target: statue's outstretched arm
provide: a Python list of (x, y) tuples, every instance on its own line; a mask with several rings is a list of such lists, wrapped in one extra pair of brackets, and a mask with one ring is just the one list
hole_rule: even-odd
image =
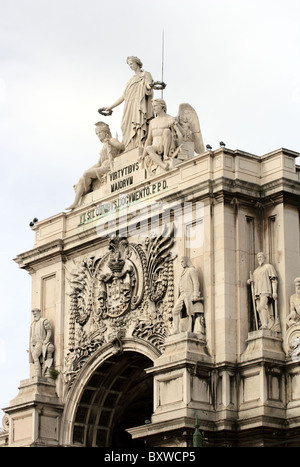
[(118, 106), (124, 101), (124, 97), (122, 96), (120, 97), (119, 97), (115, 103), (110, 106), (106, 107), (106, 109), (104, 110), (109, 111)]

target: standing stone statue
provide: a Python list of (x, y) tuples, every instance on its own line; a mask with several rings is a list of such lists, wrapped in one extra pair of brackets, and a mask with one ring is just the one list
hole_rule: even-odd
[[(259, 266), (255, 270), (253, 274), (250, 271), (250, 278), (247, 283), (251, 285), (251, 291), (256, 325), (256, 329), (269, 329), (278, 330), (279, 320), (277, 302), (277, 287), (278, 281), (277, 274), (274, 268), (271, 264), (266, 263), (266, 255), (262, 252), (258, 252), (257, 257)], [(260, 327), (257, 318), (257, 312), (260, 320)]]
[(153, 96), (153, 80), (151, 74), (148, 72), (141, 69), (143, 65), (141, 61), (138, 57), (131, 56), (127, 58), (127, 63), (134, 72), (134, 76), (127, 82), (125, 90), (121, 97), (119, 97), (115, 103), (105, 108), (107, 113), (124, 102), (124, 107), (123, 116), (121, 124), (121, 128), (123, 137), (123, 142), (126, 150), (132, 149), (144, 145), (144, 142), (147, 135), (149, 122), (153, 117), (153, 110), (151, 105), (151, 101)]
[[(193, 317), (198, 310), (193, 305), (201, 301), (200, 295), (198, 275), (196, 270), (187, 257), (182, 257), (181, 262), (182, 268), (183, 268), (179, 283), (179, 296), (174, 306), (173, 311), (173, 328), (170, 334), (178, 334), (180, 331), (180, 320), (182, 312), (185, 306), (188, 321), (188, 331), (192, 333), (193, 327)], [(202, 303), (201, 305), (201, 311), (203, 311)]]
[(294, 280), (295, 286), (295, 294), (291, 295), (290, 300), (290, 313), (287, 318), (287, 323), (288, 327), (292, 325), (292, 324), (299, 323), (300, 321), (300, 277), (299, 277)]
[(153, 165), (158, 166), (165, 170), (169, 170), (169, 163), (164, 160), (171, 156), (174, 157), (174, 154), (179, 147), (183, 140), (182, 130), (179, 125), (177, 119), (167, 114), (167, 109), (166, 102), (162, 99), (154, 99), (152, 102), (154, 112), (157, 117), (150, 122), (148, 135), (142, 156), (142, 160), (145, 160), (146, 168), (149, 174), (153, 171)]
[(49, 370), (52, 366), (53, 362), (53, 358), (54, 346), (51, 342), (52, 330), (49, 321), (45, 318), (41, 317), (41, 309), (33, 309), (32, 312), (34, 319), (31, 325), (30, 342), (29, 361), (34, 364), (34, 374), (37, 376), (47, 376)]
[(101, 178), (109, 172), (113, 170), (113, 160), (118, 154), (124, 150), (124, 145), (115, 138), (112, 138), (109, 126), (103, 122), (97, 122), (95, 131), (97, 136), (103, 144), (100, 153), (100, 159), (96, 164), (84, 172), (78, 183), (75, 186), (75, 198), (73, 203), (66, 209), (71, 210), (75, 209), (80, 203), (83, 196), (89, 192), (93, 180), (97, 179), (101, 182)]

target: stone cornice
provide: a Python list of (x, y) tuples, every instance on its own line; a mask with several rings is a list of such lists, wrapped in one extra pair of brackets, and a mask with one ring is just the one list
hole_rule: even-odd
[[(163, 206), (172, 203), (175, 208), (184, 202), (201, 201), (204, 205), (223, 202), (232, 204), (236, 207), (243, 205), (255, 209), (272, 207), (276, 204), (285, 203), (295, 206), (300, 206), (300, 185), (298, 169), (295, 165), (295, 158), (299, 157), (299, 153), (282, 148), (262, 156), (256, 156), (242, 151), (220, 148), (214, 151), (209, 151), (180, 163), (167, 173), (162, 173), (138, 183), (122, 192), (123, 197), (132, 190), (139, 190), (156, 183), (161, 183), (165, 179), (169, 188), (156, 194), (149, 198), (141, 198), (132, 205), (138, 209), (141, 202), (148, 206)], [(31, 268), (36, 269), (46, 262), (56, 262), (62, 260), (73, 252), (84, 251), (89, 248), (105, 243), (105, 239), (97, 231), (97, 224), (106, 221), (105, 217), (99, 216), (91, 219), (87, 222), (80, 224), (81, 216), (85, 213), (92, 212), (100, 202), (110, 202), (120, 194), (111, 194), (106, 198), (101, 198), (101, 188), (98, 191), (88, 194), (86, 198), (87, 204), (69, 213), (61, 213), (37, 223), (33, 228), (36, 235), (36, 241), (33, 249), (17, 256), (15, 260), (19, 266), (31, 272)], [(118, 221), (121, 228), (124, 222), (130, 223), (131, 219), (121, 207), (116, 210)]]

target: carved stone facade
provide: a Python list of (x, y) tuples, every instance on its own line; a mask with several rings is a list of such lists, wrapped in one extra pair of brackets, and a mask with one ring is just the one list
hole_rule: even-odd
[[(17, 256), (16, 263), (32, 275), (32, 309), (40, 308), (44, 327), (40, 354), (30, 366), (30, 377), (20, 383), (19, 393), (5, 409), (4, 429), (0, 439), (2, 446), (138, 446), (191, 446), (196, 417), (207, 446), (265, 446), (273, 443), (295, 445), (300, 435), (300, 297), (300, 231), (299, 227), (300, 169), (294, 162), (299, 153), (282, 149), (260, 157), (222, 147), (214, 151), (204, 150), (198, 119), (193, 108), (185, 103), (162, 140), (161, 127), (156, 127), (159, 144), (147, 139), (147, 125), (133, 137), (134, 146), (113, 154), (103, 179), (92, 178), (77, 207), (34, 224), (35, 242), (33, 249)], [(156, 151), (163, 164), (157, 164), (149, 146), (158, 148), (177, 132), (176, 125), (186, 130), (172, 152)], [(149, 82), (147, 96), (156, 88)], [(112, 108), (100, 109), (104, 116)]]

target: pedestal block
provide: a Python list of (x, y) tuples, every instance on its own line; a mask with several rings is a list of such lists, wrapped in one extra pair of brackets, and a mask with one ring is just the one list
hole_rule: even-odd
[(248, 337), (246, 341), (247, 345), (245, 352), (241, 355), (240, 360), (242, 362), (251, 360), (256, 359), (264, 358), (279, 359), (280, 361), (285, 360), (285, 355), (283, 351), (281, 334), (270, 330), (264, 329), (259, 330), (248, 333)]
[(9, 407), (4, 410), (9, 416), (9, 446), (14, 447), (37, 446), (57, 446), (59, 443), (59, 430), (61, 415), (64, 407), (60, 403), (56, 393), (56, 384), (54, 380), (41, 377), (32, 377), (32, 378), (21, 381), (19, 388), (19, 393), (10, 403)]
[(282, 339), (279, 333), (268, 330), (260, 330), (248, 333), (247, 348), (240, 358), (241, 363), (240, 368), (240, 379), (239, 422), (242, 429), (262, 426), (282, 429), (285, 419), (285, 402), (286, 398), (285, 389), (285, 355), (282, 348)]

